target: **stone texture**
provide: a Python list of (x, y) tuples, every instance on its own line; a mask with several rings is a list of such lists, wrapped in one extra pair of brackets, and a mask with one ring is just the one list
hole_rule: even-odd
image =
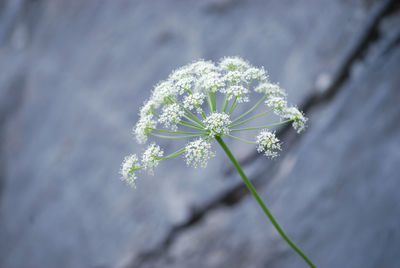
[[(396, 123), (400, 120), (399, 92), (400, 78), (393, 73), (400, 68), (400, 47), (397, 42), (399, 35), (393, 35), (393, 26), (398, 25), (400, 17), (398, 12), (385, 21), (380, 29), (381, 39), (372, 46), (366, 58), (354, 68), (350, 79), (339, 94), (327, 107), (321, 108), (310, 123), (310, 127), (299, 142), (282, 160), (280, 168), (267, 186), (261, 189), (261, 194), (282, 226), (297, 244), (305, 251), (318, 267), (399, 267), (400, 231), (398, 226), (400, 211), (398, 189), (400, 185), (398, 171), (400, 163), (400, 125)], [(161, 257), (150, 260), (143, 267), (198, 267), (200, 262), (202, 267), (309, 267), (287, 245), (268, 221), (251, 196), (233, 208), (222, 208), (209, 213), (204, 222), (182, 233), (175, 242)], [(267, 172), (265, 180), (270, 179)]]
[[(107, 267), (131, 262), (140, 253), (159, 247), (172, 228), (190, 219), (193, 209), (202, 207), (238, 183), (237, 175), (224, 179), (225, 158), (219, 150), (219, 156), (204, 170), (187, 169), (180, 158), (161, 164), (153, 176), (142, 176), (138, 189), (133, 191), (118, 180), (118, 169), (124, 155), (142, 150), (132, 139), (130, 131), (137, 118), (138, 108), (147, 97), (153, 85), (168, 75), (172, 69), (198, 58), (216, 59), (228, 55), (241, 55), (257, 65), (263, 65), (270, 71), (271, 79), (286, 87), (292, 102), (299, 103), (309, 94), (326, 86), (333, 72), (358, 40), (356, 36), (377, 4), (360, 1), (324, 1), (310, 0), (299, 2), (286, 0), (260, 1), (62, 1), (8, 1), (1, 2), (0, 22), (0, 175), (0, 267)], [(221, 245), (220, 252), (205, 244), (195, 244), (204, 255), (213, 254), (207, 265), (214, 266), (230, 256), (238, 267), (252, 256), (261, 264), (273, 260), (297, 262), (297, 258), (279, 258), (290, 253), (277, 237), (269, 255), (256, 250), (257, 245), (263, 245), (272, 232), (257, 236), (266, 228), (255, 205), (247, 200), (229, 210), (211, 212), (206, 220), (215, 222), (195, 227), (172, 246), (171, 251), (180, 262), (174, 265), (184, 267), (188, 263), (198, 267), (201, 260), (189, 258), (184, 262), (185, 237), (202, 235), (204, 229), (217, 230), (222, 236), (214, 235), (215, 246)], [(296, 213), (312, 199), (298, 199), (289, 219), (282, 218), (288, 229), (300, 232), (310, 225), (290, 227), (291, 220), (300, 218)], [(242, 226), (224, 224), (218, 213), (224, 214), (225, 219), (241, 220)], [(234, 143), (234, 149), (244, 157), (251, 148)], [(224, 240), (231, 230), (239, 235), (227, 246)], [(283, 194), (295, 190), (287, 183), (276, 188)], [(333, 118), (336, 113), (345, 117), (352, 115), (353, 109), (344, 114), (330, 107)], [(246, 205), (254, 216), (239, 218)], [(381, 161), (377, 155), (370, 155), (379, 164), (387, 163), (390, 173), (391, 163)], [(321, 158), (322, 169), (334, 158)], [(306, 137), (321, 135), (312, 127)], [(274, 210), (278, 210), (279, 199), (272, 197)], [(165, 147), (172, 151), (176, 145), (164, 142)], [(320, 243), (305, 245), (309, 252)], [(255, 164), (246, 170), (259, 170), (260, 164)], [(365, 125), (359, 125), (354, 131), (362, 132)], [(304, 175), (311, 171), (302, 163)], [(376, 184), (372, 181), (364, 191), (368, 191)], [(242, 247), (254, 248), (252, 253), (244, 251)], [(357, 148), (367, 150), (361, 142)], [(339, 170), (332, 168), (330, 177)], [(280, 208), (286, 212), (287, 202)], [(392, 117), (398, 111), (389, 110)], [(263, 194), (269, 196), (269, 186)], [(339, 214), (336, 221), (344, 220)], [(322, 153), (315, 148), (315, 155)]]

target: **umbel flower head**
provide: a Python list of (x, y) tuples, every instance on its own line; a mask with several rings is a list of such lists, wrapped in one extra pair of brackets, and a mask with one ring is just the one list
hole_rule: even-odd
[[(140, 159), (135, 155), (126, 157), (121, 168), (121, 174), (124, 180), (135, 187), (137, 178), (134, 173), (139, 170), (146, 170), (151, 174), (160, 161), (180, 155), (184, 156), (187, 164), (196, 167), (200, 166), (205, 167), (209, 158), (215, 155), (211, 147), (213, 139), (220, 137), (228, 137), (255, 145), (258, 152), (263, 152), (266, 157), (275, 158), (281, 149), (279, 140), (273, 131), (267, 129), (276, 126), (291, 123), (294, 129), (299, 133), (304, 130), (307, 119), (302, 112), (293, 106), (288, 106), (285, 91), (276, 84), (269, 82), (267, 74), (263, 67), (259, 68), (238, 57), (224, 57), (217, 63), (210, 61), (199, 60), (176, 70), (171, 73), (168, 79), (157, 84), (152, 92), (151, 96), (144, 104), (139, 113), (139, 119), (133, 130), (134, 135), (139, 143), (146, 143), (150, 137), (164, 139), (188, 139), (186, 146), (169, 155), (164, 156), (163, 150), (152, 141)], [(254, 119), (268, 114), (272, 114), (277, 117), (277, 122), (272, 124), (248, 127), (241, 127)], [(235, 113), (237, 105), (248, 105), (251, 91), (259, 93), (260, 97), (246, 112), (238, 115)], [(259, 130), (259, 134), (253, 134), (253, 140), (248, 140), (235, 136), (235, 132)], [(260, 105), (263, 110), (260, 114), (251, 115)]]

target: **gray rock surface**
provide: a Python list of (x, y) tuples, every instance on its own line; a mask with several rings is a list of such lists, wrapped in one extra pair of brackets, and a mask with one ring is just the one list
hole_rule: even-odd
[[(319, 267), (399, 267), (400, 231), (398, 226), (400, 211), (398, 189), (400, 185), (398, 170), (400, 163), (400, 127), (398, 123), (400, 119), (400, 76), (393, 76), (393, 70), (400, 69), (400, 45), (387, 50), (386, 42), (380, 42), (346, 84), (341, 93), (310, 122), (310, 129), (303, 136), (300, 142), (285, 155), (279, 171), (271, 178), (265, 174), (263, 180), (270, 180), (269, 186), (261, 188), (261, 194), (283, 227)], [(202, 267), (308, 267), (286, 244), (267, 220), (254, 200), (250, 197), (233, 208), (221, 208), (210, 213), (202, 223), (179, 235), (174, 244), (159, 257), (148, 261), (143, 267), (196, 267), (200, 262)], [(391, 26), (398, 24), (399, 18), (392, 18)]]
[[(154, 177), (143, 175), (135, 192), (118, 180), (119, 165), (125, 155), (143, 149), (133, 141), (130, 131), (137, 118), (138, 109), (155, 83), (167, 77), (172, 69), (198, 58), (216, 59), (228, 55), (240, 55), (257, 65), (263, 65), (269, 70), (271, 78), (287, 89), (291, 102), (301, 104), (312, 94), (318, 94), (328, 87), (360, 41), (360, 37), (384, 2), (346, 1), (215, 1), (22, 1), (7, 0), (0, 4), (0, 239), (0, 267), (111, 267), (115, 266), (166, 267), (300, 267), (304, 264), (291, 252), (266, 221), (255, 203), (248, 196), (231, 201), (220, 199), (241, 183), (236, 175), (225, 175), (228, 164), (221, 150), (206, 169), (193, 170), (186, 167), (181, 158), (160, 165)], [(288, 153), (266, 168), (265, 159), (259, 159), (246, 166), (246, 171), (260, 181), (261, 192), (284, 227), (321, 267), (377, 267), (378, 262), (388, 266), (399, 262), (397, 253), (399, 246), (397, 179), (395, 168), (399, 162), (399, 127), (393, 123), (399, 120), (399, 80), (394, 71), (399, 68), (398, 13), (378, 15), (391, 18), (379, 23), (382, 35), (368, 51), (368, 57), (354, 67), (354, 73), (333, 100), (322, 103), (310, 112), (311, 126), (299, 142), (287, 144)], [(245, 161), (253, 149), (233, 142), (233, 150)], [(176, 143), (163, 143), (170, 152), (176, 147)], [(219, 205), (223, 201), (231, 206), (227, 208)]]

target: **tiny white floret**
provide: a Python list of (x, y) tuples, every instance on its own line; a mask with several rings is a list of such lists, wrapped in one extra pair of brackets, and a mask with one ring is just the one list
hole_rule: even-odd
[(200, 113), (203, 111), (201, 107), (202, 103), (203, 104), (206, 97), (204, 93), (199, 92), (195, 92), (197, 93), (190, 94), (184, 97), (183, 104), (185, 108), (191, 110), (196, 109), (197, 112)]
[(281, 116), (284, 109), (286, 109), (287, 105), (287, 104), (286, 100), (282, 97), (278, 96), (270, 96), (265, 102), (266, 104), (272, 108), (277, 115)]
[(250, 66), (250, 64), (246, 61), (243, 59), (239, 57), (225, 57), (220, 61), (219, 66), (222, 70), (230, 71), (239, 70), (245, 70), (249, 68)]
[(303, 131), (305, 129), (307, 120), (308, 120), (303, 113), (295, 107), (288, 107), (283, 110), (283, 116), (281, 116), (285, 119), (293, 120), (292, 127), (299, 133)]
[(205, 129), (209, 132), (209, 136), (214, 137), (218, 135), (221, 136), (228, 134), (229, 134), (229, 130), (228, 126), (231, 122), (229, 115), (228, 115), (224, 113), (212, 113), (202, 121), (205, 125)]
[(256, 142), (258, 143), (257, 150), (260, 153), (264, 151), (264, 153), (267, 157), (274, 158), (278, 156), (278, 155), (277, 151), (281, 150), (281, 146), (280, 145), (279, 140), (274, 133), (266, 130), (262, 130), (256, 138)]
[(249, 101), (249, 97), (248, 96), (249, 90), (246, 88), (242, 86), (238, 85), (233, 85), (222, 90), (223, 93), (227, 94), (228, 101), (229, 100), (233, 99), (231, 98), (236, 98), (236, 102), (239, 103), (247, 102)]
[(141, 116), (134, 129), (134, 133), (138, 142), (138, 143), (142, 143), (146, 142), (151, 130), (149, 129), (157, 127), (156, 126), (156, 122), (157, 121), (153, 120), (153, 116), (152, 114), (149, 114)]
[(211, 151), (211, 143), (203, 139), (198, 139), (196, 140), (191, 142), (186, 145), (185, 150), (185, 156), (187, 165), (191, 165), (196, 168), (200, 165), (202, 167), (206, 167), (208, 159), (216, 155), (215, 154), (215, 153)]
[(263, 93), (267, 95), (268, 96), (280, 96), (284, 97), (287, 95), (285, 91), (281, 88), (280, 88), (278, 84), (274, 84), (267, 82), (266, 82), (258, 85), (254, 90), (256, 92)]
[(135, 175), (135, 171), (138, 169), (139, 165), (137, 164), (138, 160), (137, 156), (133, 154), (132, 155), (126, 156), (121, 166), (120, 173), (123, 177), (121, 179), (131, 186), (131, 187), (136, 188), (136, 182), (137, 178)]
[(144, 167), (144, 168), (148, 170), (150, 174), (153, 174), (153, 170), (158, 164), (164, 153), (162, 149), (157, 145), (155, 143), (151, 143), (145, 151), (142, 156), (142, 163)]
[(177, 128), (177, 124), (179, 124), (183, 115), (184, 115), (184, 112), (178, 104), (174, 103), (170, 104), (168, 104), (164, 106), (163, 105), (162, 113), (159, 118), (159, 122), (164, 124), (166, 128), (171, 126), (172, 131), (173, 129), (175, 132)]

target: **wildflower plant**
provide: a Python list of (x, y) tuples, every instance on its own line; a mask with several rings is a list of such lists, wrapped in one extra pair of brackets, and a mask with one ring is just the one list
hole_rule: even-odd
[[(188, 139), (187, 144), (182, 148), (166, 156), (160, 147), (153, 142), (149, 144), (139, 162), (139, 157), (132, 155), (126, 157), (121, 167), (122, 179), (135, 188), (137, 180), (136, 172), (145, 170), (152, 174), (154, 169), (161, 161), (181, 155), (186, 159), (186, 164), (195, 167), (206, 167), (208, 160), (215, 155), (212, 149), (212, 140), (217, 141), (232, 162), (246, 185), (276, 229), (290, 246), (312, 267), (315, 267), (308, 258), (286, 235), (276, 221), (262, 200), (225, 143), (223, 138), (231, 138), (253, 145), (257, 151), (270, 158), (277, 157), (281, 148), (281, 143), (274, 131), (268, 129), (281, 125), (290, 124), (299, 133), (304, 130), (307, 120), (304, 114), (295, 107), (287, 104), (286, 93), (279, 85), (269, 82), (267, 73), (264, 69), (255, 67), (246, 61), (238, 57), (224, 57), (216, 64), (211, 61), (200, 60), (179, 68), (171, 73), (168, 79), (157, 84), (152, 92), (151, 96), (144, 104), (140, 111), (140, 117), (133, 130), (136, 140), (140, 143), (146, 143), (149, 137), (164, 139)], [(251, 91), (259, 94), (261, 98), (244, 113), (236, 115), (235, 111), (238, 105), (244, 105), (251, 100), (249, 96)], [(277, 122), (268, 125), (250, 126), (245, 125), (257, 118), (272, 114), (277, 118)], [(235, 133), (255, 130), (260, 131), (249, 140), (236, 136)], [(262, 112), (252, 116), (254, 111), (261, 108)]]

